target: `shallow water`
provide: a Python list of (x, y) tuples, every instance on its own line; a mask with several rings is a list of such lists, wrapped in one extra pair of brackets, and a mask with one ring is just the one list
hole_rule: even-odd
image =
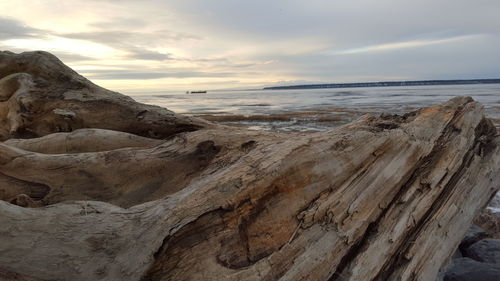
[[(216, 121), (224, 123), (250, 126), (254, 129), (281, 130), (325, 130), (350, 121), (365, 113), (404, 113), (420, 107), (428, 106), (443, 102), (455, 96), (470, 96), (484, 105), (488, 117), (494, 119), (496, 126), (500, 128), (500, 84), (482, 85), (421, 86), (407, 87), (386, 87), (335, 89), (287, 90), (216, 91), (210, 91), (206, 94), (190, 94), (169, 92), (142, 94), (128, 94), (138, 101), (149, 104), (160, 105), (178, 113), (200, 116), (214, 120), (214, 116), (218, 116)], [(262, 115), (273, 115), (277, 114), (293, 114), (286, 118), (262, 118)], [(257, 120), (249, 120), (243, 117), (236, 121), (235, 115), (248, 116), (261, 115)], [(220, 116), (233, 116), (226, 121)], [(309, 114), (292, 115), (299, 112), (306, 112)]]

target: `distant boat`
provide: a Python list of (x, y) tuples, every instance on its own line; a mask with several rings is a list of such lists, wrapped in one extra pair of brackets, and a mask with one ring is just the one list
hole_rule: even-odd
[(205, 94), (208, 92), (205, 90), (203, 91), (187, 91), (186, 94)]

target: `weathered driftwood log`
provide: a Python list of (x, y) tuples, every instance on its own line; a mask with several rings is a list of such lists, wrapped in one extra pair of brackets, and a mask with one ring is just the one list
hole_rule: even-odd
[[(19, 115), (3, 114), (0, 127), (5, 129), (4, 140), (13, 136), (46, 136), (32, 139), (11, 139), (0, 145), (0, 196), (8, 202), (0, 201), (0, 279), (13, 280), (392, 280), (432, 280), (459, 243), (474, 216), (500, 186), (500, 139), (491, 123), (483, 117), (482, 107), (471, 99), (463, 97), (401, 116), (367, 116), (332, 131), (316, 133), (279, 133), (255, 131), (219, 126), (177, 115), (163, 109), (137, 104), (118, 94), (108, 92), (88, 82), (45, 53), (15, 55), (7, 52), (0, 61), (0, 76), (22, 75), (34, 81), (45, 79), (45, 86), (34, 91), (21, 91), (32, 106), (28, 118), (14, 126)], [(77, 92), (92, 92), (92, 107), (82, 95), (70, 99), (49, 97), (53, 88), (59, 93), (67, 92), (68, 81), (82, 81)], [(56, 108), (60, 112), (74, 112), (79, 125), (66, 126), (68, 119), (52, 117)], [(2, 112), (11, 112), (11, 104), (19, 104), (19, 97), (3, 93)], [(148, 108), (150, 116), (143, 119), (127, 116), (131, 109)], [(153, 136), (167, 138), (155, 140), (127, 134), (149, 135), (148, 130), (156, 132)], [(113, 131), (89, 129), (55, 134), (61, 128), (68, 130), (94, 127)], [(18, 59), (25, 63), (25, 68), (15, 68)], [(26, 63), (24, 57), (32, 57), (34, 62)], [(12, 89), (4, 82), (2, 89)], [(30, 74), (16, 74), (19, 70)]]
[(81, 128), (95, 128), (108, 129), (132, 133), (153, 138), (164, 138), (180, 132), (193, 131), (210, 125), (202, 120), (176, 115), (172, 112), (160, 107), (140, 104), (128, 97), (102, 88), (92, 83), (72, 70), (51, 54), (43, 52), (33, 52), (18, 54), (7, 52), (0, 52), (0, 121), (2, 125), (0, 129), (0, 140), (16, 137), (24, 138), (41, 136), (55, 132), (67, 132)]

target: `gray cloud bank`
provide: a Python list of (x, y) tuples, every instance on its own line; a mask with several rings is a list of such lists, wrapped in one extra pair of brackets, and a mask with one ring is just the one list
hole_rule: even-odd
[(3, 40), (19, 38), (23, 38), (39, 36), (41, 32), (41, 30), (27, 26), (20, 21), (8, 18), (4, 18), (0, 17), (0, 40)]

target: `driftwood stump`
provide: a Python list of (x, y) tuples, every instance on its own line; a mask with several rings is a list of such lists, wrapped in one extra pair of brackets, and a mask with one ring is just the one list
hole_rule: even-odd
[(0, 52), (0, 139), (0, 220), (0, 279), (7, 280), (370, 280), (432, 280), (461, 240), (473, 218), (500, 186), (500, 139), (491, 123), (484, 118), (482, 106), (468, 97), (455, 98), (445, 103), (402, 115), (366, 116), (332, 131), (313, 133), (281, 133), (249, 130), (213, 124), (203, 120), (179, 115), (159, 107), (140, 104), (125, 96), (96, 86), (70, 69), (50, 54), (42, 52), (16, 54)]

